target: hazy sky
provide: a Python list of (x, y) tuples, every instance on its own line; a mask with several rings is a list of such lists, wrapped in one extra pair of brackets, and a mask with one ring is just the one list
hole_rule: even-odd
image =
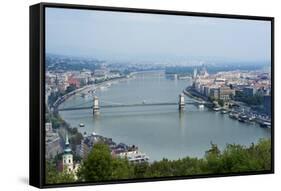
[(270, 61), (271, 46), (270, 42), (271, 36), (270, 25), (270, 21), (261, 21), (199, 17), (147, 14), (116, 12), (85, 10), (68, 9), (46, 8), (46, 49), (47, 53), (77, 56), (85, 56), (103, 59), (133, 59), (144, 60), (155, 59), (198, 58), (231, 59), (237, 61)]

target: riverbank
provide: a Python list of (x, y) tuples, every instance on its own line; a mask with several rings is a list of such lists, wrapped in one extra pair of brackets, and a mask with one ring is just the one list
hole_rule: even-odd
[(133, 72), (127, 75), (110, 79), (100, 82), (84, 86), (68, 93), (59, 98), (54, 102), (53, 107), (55, 111), (63, 102), (64, 102), (68, 99), (77, 94), (90, 89), (93, 91), (97, 90), (97, 88), (99, 88), (107, 84), (107, 83), (121, 81), (119, 80), (129, 79), (138, 74), (147, 73), (155, 73), (164, 72), (164, 70), (150, 70), (148, 71), (143, 71)]
[[(162, 73), (165, 71), (140, 71), (138, 72), (134, 72), (129, 74), (129, 75), (116, 78), (107, 80), (105, 81), (94, 84), (88, 85), (85, 86), (75, 90), (63, 96), (57, 103), (56, 107), (58, 107), (65, 101), (73, 96), (77, 96), (77, 94), (85, 92), (86, 94), (90, 94), (90, 92), (98, 91), (98, 89), (102, 87), (107, 85), (109, 83), (113, 83), (117, 81), (125, 80), (133, 78), (135, 75), (149, 73)], [(59, 112), (55, 112), (55, 114), (58, 120), (62, 122), (61, 124), (65, 124), (60, 128), (60, 132), (62, 136), (62, 138), (66, 133), (67, 132), (73, 136), (73, 148), (81, 143), (81, 141), (85, 135), (84, 133), (85, 133), (75, 126), (71, 125), (71, 123), (66, 122), (64, 118), (62, 118)], [(109, 137), (103, 137), (103, 139), (110, 140), (112, 140), (111, 136), (107, 136)]]
[(193, 92), (192, 92), (190, 87), (188, 87), (184, 89), (183, 92), (185, 95), (189, 97), (198, 101), (206, 101), (204, 99), (200, 98), (200, 97), (193, 94)]
[(185, 95), (197, 100), (200, 101), (208, 102), (209, 108), (213, 110), (215, 112), (221, 111), (222, 114), (229, 114), (229, 117), (232, 119), (238, 120), (240, 122), (249, 124), (254, 122), (255, 123), (259, 125), (263, 128), (271, 128), (271, 121), (266, 119), (261, 118), (261, 117), (256, 114), (249, 112), (247, 112), (243, 109), (237, 109), (241, 107), (241, 105), (238, 105), (238, 108), (234, 108), (230, 109), (231, 108), (215, 107), (214, 109), (214, 104), (207, 100), (208, 98), (205, 97), (198, 93), (191, 87), (187, 87), (187, 88), (183, 90), (183, 92)]
[[(82, 122), (85, 126), (77, 129), (81, 132), (86, 132), (90, 135), (93, 131), (100, 135), (113, 138), (117, 142), (123, 142), (130, 145), (135, 144), (150, 157), (151, 161), (158, 161), (165, 157), (173, 160), (187, 156), (202, 157), (205, 151), (208, 147), (211, 141), (216, 142), (222, 148), (228, 143), (235, 143), (243, 145), (249, 145), (253, 142), (255, 143), (260, 138), (266, 138), (270, 137), (270, 132), (255, 125), (250, 125), (230, 119), (227, 115), (226, 116), (208, 109), (207, 107), (203, 110), (192, 104), (188, 104), (185, 108), (185, 112), (179, 113), (177, 106), (161, 106), (110, 108), (103, 108), (99, 116), (93, 118), (91, 110), (85, 110), (61, 111), (60, 114), (65, 120), (73, 126), (77, 126)], [(136, 76), (128, 82), (120, 83), (111, 86), (105, 91), (97, 92), (100, 99), (109, 103), (141, 103), (144, 99), (147, 103), (152, 102), (177, 102), (179, 94), (192, 82), (181, 80), (172, 80), (160, 74), (141, 74)], [(75, 106), (87, 101), (91, 101), (90, 98), (86, 100), (79, 96), (77, 98), (68, 100), (64, 106)], [(190, 98), (186, 97), (186, 101), (189, 102)]]
[(74, 96), (78, 93), (80, 93), (87, 90), (92, 89), (94, 91), (98, 88), (108, 83), (113, 82), (120, 80), (125, 79), (128, 77), (126, 76), (121, 76), (123, 77), (119, 77), (111, 79), (110, 79), (97, 83), (84, 86), (68, 93), (59, 98), (54, 102), (53, 107), (55, 111), (63, 102), (64, 102), (68, 99)]
[(183, 91), (184, 95), (186, 95), (186, 96), (195, 100), (200, 103), (204, 104), (206, 106), (211, 109), (213, 108), (213, 102), (212, 104), (209, 100), (202, 96), (198, 94), (194, 91), (193, 92), (192, 87), (188, 86), (190, 87), (185, 88)]

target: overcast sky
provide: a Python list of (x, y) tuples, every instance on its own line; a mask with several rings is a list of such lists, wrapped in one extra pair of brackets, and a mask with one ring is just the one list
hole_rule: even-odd
[(77, 56), (84, 56), (103, 59), (110, 59), (125, 60), (129, 59), (144, 60), (154, 60), (184, 58), (205, 58), (224, 59), (236, 61), (270, 61), (271, 46), (270, 42), (271, 36), (270, 25), (270, 21), (261, 21), (200, 17), (165, 15), (116, 12), (86, 10), (46, 8), (46, 49), (47, 53)]

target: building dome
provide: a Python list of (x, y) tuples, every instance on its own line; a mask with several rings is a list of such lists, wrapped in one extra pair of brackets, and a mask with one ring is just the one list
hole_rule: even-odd
[(64, 151), (65, 154), (70, 153), (71, 153), (72, 150), (68, 147), (69, 148), (65, 148)]

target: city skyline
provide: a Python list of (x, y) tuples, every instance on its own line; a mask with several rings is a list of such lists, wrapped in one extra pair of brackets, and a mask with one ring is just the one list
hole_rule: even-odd
[(126, 60), (160, 60), (182, 60), (186, 59), (190, 61), (196, 60), (209, 60), (207, 59), (242, 61), (252, 62), (259, 61), (270, 61), (271, 43), (270, 21), (261, 21), (234, 19), (230, 19), (199, 17), (163, 15), (150, 14), (128, 13), (101, 11), (46, 8), (46, 52), (65, 55), (74, 55), (80, 57), (93, 57), (101, 59)]

